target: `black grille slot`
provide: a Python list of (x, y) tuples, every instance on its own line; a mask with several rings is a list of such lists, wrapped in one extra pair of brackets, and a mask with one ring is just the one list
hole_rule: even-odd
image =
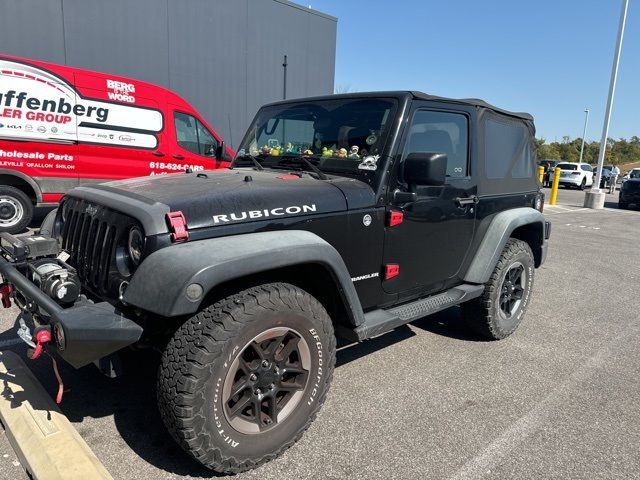
[(108, 293), (110, 275), (114, 270), (115, 248), (119, 233), (124, 231), (133, 223), (132, 219), (110, 209), (75, 198), (68, 198), (63, 207), (65, 215), (65, 220), (62, 232), (62, 247), (71, 255), (67, 263), (76, 268), (79, 277), (84, 284), (100, 294)]

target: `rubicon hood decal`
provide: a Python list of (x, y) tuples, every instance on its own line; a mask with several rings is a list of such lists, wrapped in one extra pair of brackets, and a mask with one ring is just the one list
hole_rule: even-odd
[(287, 216), (292, 215), (312, 213), (317, 212), (317, 207), (314, 203), (313, 205), (295, 205), (284, 207), (278, 207), (270, 209), (245, 211), (237, 213), (214, 215), (213, 220), (214, 225), (219, 225), (217, 224), (239, 221), (244, 221), (248, 219), (258, 219), (270, 217)]
[(291, 219), (343, 211), (348, 210), (347, 199), (343, 190), (330, 181), (322, 181), (305, 174), (295, 181), (283, 181), (277, 177), (284, 175), (282, 170), (255, 171), (243, 169), (221, 169), (189, 174), (177, 174), (122, 180), (91, 187), (108, 190), (112, 193), (137, 198), (150, 203), (157, 202), (167, 206), (170, 211), (180, 211), (184, 214), (188, 230), (210, 227), (221, 227), (253, 222), (264, 222), (277, 223)]

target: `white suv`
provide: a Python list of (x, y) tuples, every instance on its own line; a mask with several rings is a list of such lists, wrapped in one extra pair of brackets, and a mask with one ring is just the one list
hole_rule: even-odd
[(576, 187), (584, 189), (593, 185), (593, 179), (594, 175), (592, 166), (586, 163), (568, 162), (561, 162), (555, 167), (561, 170), (560, 179), (560, 184), (569, 187)]

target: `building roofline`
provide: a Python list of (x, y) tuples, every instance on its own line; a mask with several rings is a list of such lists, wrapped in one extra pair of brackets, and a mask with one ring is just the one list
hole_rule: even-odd
[(306, 7), (302, 5), (286, 0), (272, 0), (278, 3), (298, 9), (324, 18), (333, 21), (337, 23), (338, 18), (311, 8)]

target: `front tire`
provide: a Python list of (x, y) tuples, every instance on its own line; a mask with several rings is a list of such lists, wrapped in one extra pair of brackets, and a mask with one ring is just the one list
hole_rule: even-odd
[(2, 185), (0, 188), (0, 232), (16, 233), (20, 233), (26, 229), (30, 223), (32, 219), (34, 211), (34, 207), (28, 196), (20, 190), (14, 187)]
[(331, 320), (322, 305), (308, 293), (290, 284), (274, 283), (248, 289), (204, 309), (183, 324), (170, 341), (163, 355), (158, 378), (158, 400), (160, 412), (166, 427), (177, 442), (193, 457), (208, 468), (221, 473), (237, 473), (251, 469), (277, 457), (298, 440), (314, 419), (326, 396), (332, 377), (335, 360), (335, 339)]
[(503, 339), (513, 333), (521, 322), (529, 304), (534, 278), (534, 259), (531, 249), (527, 243), (518, 239), (510, 238), (506, 244), (494, 270), (480, 297), (465, 303), (461, 307), (463, 318), (471, 330), (483, 337), (490, 340)]

